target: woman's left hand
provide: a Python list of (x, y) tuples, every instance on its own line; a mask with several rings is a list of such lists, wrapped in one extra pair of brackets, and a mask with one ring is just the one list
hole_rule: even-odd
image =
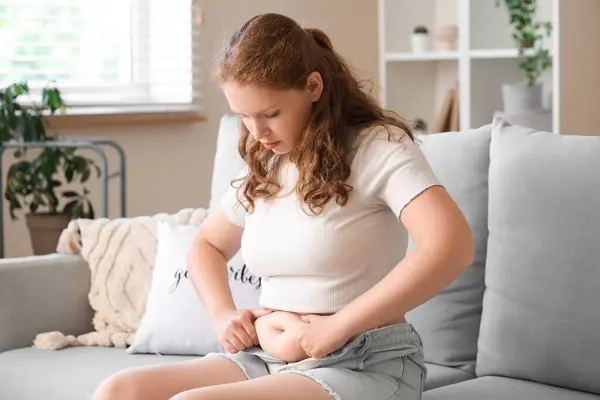
[(301, 316), (301, 319), (306, 322), (299, 330), (298, 335), (298, 340), (300, 345), (310, 358), (322, 358), (346, 344), (349, 338), (344, 329), (341, 328), (339, 323), (334, 316), (323, 316), (311, 314)]

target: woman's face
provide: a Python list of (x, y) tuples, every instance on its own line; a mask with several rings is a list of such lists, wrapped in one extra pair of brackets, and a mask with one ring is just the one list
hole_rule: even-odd
[(234, 81), (226, 82), (223, 86), (223, 90), (233, 112), (239, 116), (254, 139), (261, 142), (264, 148), (280, 155), (284, 155), (290, 152), (298, 141), (309, 120), (313, 102), (319, 99), (321, 92), (322, 84), (319, 76), (315, 77), (313, 72), (307, 81), (306, 89), (300, 90), (277, 90), (249, 85), (241, 85)]

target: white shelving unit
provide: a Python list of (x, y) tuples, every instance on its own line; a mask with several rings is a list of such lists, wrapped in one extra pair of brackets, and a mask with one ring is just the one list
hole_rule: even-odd
[[(380, 83), (380, 100), (385, 107), (410, 120), (423, 118), (431, 130), (443, 106), (448, 90), (454, 87), (459, 88), (459, 129), (463, 130), (480, 126), (491, 122), (495, 113), (503, 111), (501, 86), (505, 83), (514, 83), (524, 80), (524, 74), (519, 68), (518, 52), (513, 42), (507, 12), (504, 6), (496, 7), (496, 0), (378, 0), (379, 13)], [(555, 101), (560, 75), (555, 73), (556, 64), (543, 75), (543, 104), (552, 130), (559, 131), (559, 114), (551, 111), (557, 109), (559, 102)], [(440, 51), (436, 46), (434, 36), (436, 28), (445, 24), (457, 25), (459, 33), (455, 49)], [(411, 31), (417, 25), (428, 26), (430, 39), (430, 51), (423, 53), (413, 53), (410, 46)], [(559, 21), (558, 14), (561, 0), (538, 0), (538, 15), (540, 21), (551, 21), (556, 30)], [(554, 37), (546, 42), (553, 56), (557, 53)]]
[(389, 62), (400, 61), (430, 61), (453, 60), (457, 60), (459, 56), (458, 52), (431, 51), (426, 53), (420, 54), (416, 53), (396, 52), (392, 52), (384, 54), (385, 61)]

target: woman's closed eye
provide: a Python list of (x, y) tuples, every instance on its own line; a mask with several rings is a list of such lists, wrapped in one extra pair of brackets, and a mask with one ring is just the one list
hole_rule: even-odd
[(264, 114), (265, 117), (271, 119), (276, 117), (280, 114), (280, 110), (278, 110), (274, 112), (269, 114)]
[[(278, 110), (274, 112), (269, 114), (264, 113), (262, 114), (265, 118), (270, 119), (277, 117), (280, 113), (280, 110)], [(237, 113), (238, 117), (239, 117), (242, 119), (246, 119), (251, 118), (247, 115)]]

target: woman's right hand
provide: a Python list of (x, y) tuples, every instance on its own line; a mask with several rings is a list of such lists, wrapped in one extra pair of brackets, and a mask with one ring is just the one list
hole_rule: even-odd
[(234, 354), (245, 349), (259, 344), (258, 337), (254, 324), (255, 320), (272, 312), (272, 310), (266, 309), (250, 309), (236, 310), (238, 309), (225, 312), (218, 317), (215, 322), (215, 326), (219, 342), (228, 352)]

